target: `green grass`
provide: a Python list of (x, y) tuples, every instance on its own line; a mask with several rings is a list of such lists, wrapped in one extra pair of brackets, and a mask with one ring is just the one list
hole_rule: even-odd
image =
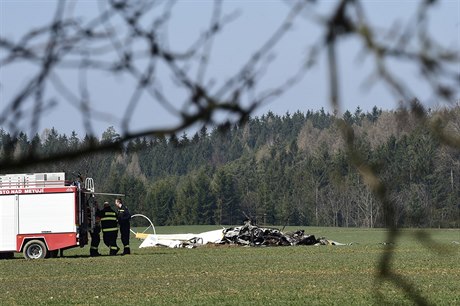
[[(380, 292), (388, 304), (411, 304), (400, 285), (387, 281), (378, 281), (376, 268), (385, 249), (381, 242), (385, 242), (385, 231), (381, 229), (308, 228), (306, 232), (345, 243), (354, 242), (351, 246), (252, 247), (209, 246), (192, 249), (176, 249), (158, 248), (138, 249), (139, 241), (132, 239), (132, 256), (125, 256), (89, 258), (89, 247), (67, 250), (64, 258), (40, 260), (22, 260), (22, 254), (16, 254), (14, 260), (0, 260), (1, 305), (45, 304), (57, 305), (68, 304), (102, 304), (137, 305), (141, 304), (186, 305), (358, 305), (380, 304), (375, 295)], [(412, 284), (414, 289), (430, 303), (438, 305), (460, 305), (460, 246), (451, 242), (460, 240), (460, 232), (456, 230), (428, 230), (435, 243), (422, 243), (417, 239), (420, 230), (404, 230), (398, 240), (393, 255), (392, 270)], [(219, 228), (215, 226), (159, 227), (156, 233), (194, 233)], [(108, 254), (108, 249), (104, 246), (99, 249), (104, 254)], [(299, 229), (291, 227), (284, 231)]]

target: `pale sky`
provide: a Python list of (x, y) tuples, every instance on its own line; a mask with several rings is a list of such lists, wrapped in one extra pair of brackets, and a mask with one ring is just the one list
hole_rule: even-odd
[[(229, 77), (235, 74), (257, 49), (265, 43), (270, 36), (281, 24), (289, 12), (291, 1), (266, 0), (232, 1), (223, 1), (223, 16), (238, 11), (237, 17), (226, 25), (213, 42), (211, 57), (205, 76), (205, 83), (218, 87)], [(323, 30), (307, 16), (328, 16), (339, 1), (316, 1), (320, 4), (307, 5), (303, 13), (296, 19), (292, 28), (272, 51), (273, 61), (268, 64), (256, 90), (259, 94), (284, 82), (305, 62), (311, 46), (321, 38)], [(363, 44), (355, 39), (345, 39), (339, 45), (338, 54), (340, 83), (341, 111), (349, 110), (353, 112), (358, 106), (366, 111), (371, 110), (374, 105), (385, 110), (396, 108), (401, 97), (397, 97), (381, 82), (365, 90), (367, 79), (373, 70), (373, 58), (360, 53)], [(95, 116), (90, 120), (93, 129), (98, 136), (111, 125), (120, 132), (121, 118), (133, 93), (133, 81), (129, 76), (123, 75), (114, 76), (106, 72), (92, 72), (87, 75), (91, 106), (96, 111), (108, 114), (105, 119)], [(269, 111), (282, 115), (289, 112), (325, 109), (331, 111), (329, 99), (328, 69), (325, 49), (318, 61), (295, 86), (269, 104), (262, 107), (254, 114), (259, 116)], [(0, 37), (17, 42), (31, 29), (48, 24), (54, 16), (57, 0), (0, 0)], [(190, 46), (209, 24), (213, 6), (213, 0), (181, 0), (174, 7), (163, 41), (172, 50), (182, 50)], [(460, 45), (460, 0), (444, 0), (430, 10), (428, 30), (440, 45), (458, 50)], [(415, 18), (415, 9), (420, 1), (363, 0), (366, 17), (377, 29), (393, 27), (397, 30), (411, 18)], [(54, 126), (59, 132), (69, 135), (74, 129), (81, 138), (85, 133), (84, 120), (76, 107), (66, 100), (49, 84), (44, 99), (53, 99), (56, 103), (41, 120), (38, 132)], [(0, 67), (0, 116), (18, 93), (37, 72), (36, 64), (21, 62)], [(147, 95), (143, 95), (133, 112), (130, 122), (130, 131), (144, 130), (150, 127), (172, 126), (179, 121), (161, 107)], [(420, 72), (414, 66), (403, 63), (390, 63), (390, 66), (400, 79), (405, 81), (420, 100), (428, 107), (437, 107), (438, 103), (426, 82), (421, 79)], [(83, 26), (100, 13), (97, 0), (69, 1), (65, 17), (77, 17)], [(164, 73), (159, 78), (163, 92), (180, 108), (185, 99), (184, 92), (180, 90), (168, 74)], [(56, 69), (56, 73), (62, 82), (78, 94), (78, 70)], [(30, 113), (33, 107), (31, 98), (24, 106), (23, 113)], [(31, 133), (29, 122), (24, 121), (18, 124), (27, 133)], [(154, 8), (145, 18), (153, 18), (159, 14)], [(460, 74), (460, 67), (458, 62), (450, 69)], [(5, 49), (0, 47), (0, 61), (6, 57)], [(114, 26), (119, 29), (115, 18)]]

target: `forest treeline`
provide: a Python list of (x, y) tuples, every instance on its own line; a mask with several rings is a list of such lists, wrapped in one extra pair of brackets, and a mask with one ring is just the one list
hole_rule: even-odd
[[(337, 116), (321, 110), (317, 111), (298, 112), (281, 116), (270, 112), (259, 117), (250, 117), (245, 124), (208, 129), (204, 127), (192, 135), (183, 134), (167, 137), (144, 137), (127, 143), (117, 151), (105, 152), (68, 161), (59, 161), (18, 170), (18, 172), (42, 172), (65, 171), (70, 179), (78, 172), (95, 180), (96, 191), (126, 193), (126, 203), (133, 213), (145, 214), (157, 225), (204, 224), (240, 224), (248, 216), (261, 225), (301, 225), (357, 227), (384, 227), (385, 212), (355, 168), (349, 165), (341, 130), (337, 124)], [(358, 108), (353, 112), (346, 111), (341, 119), (352, 125), (355, 139), (354, 144), (367, 162), (373, 167), (385, 185), (388, 196), (395, 204), (397, 227), (459, 227), (460, 197), (460, 152), (441, 145), (432, 132), (411, 113), (403, 109), (383, 111), (375, 107), (368, 113)], [(23, 133), (12, 135), (0, 128), (0, 157), (5, 160), (33, 151), (43, 155), (84, 147), (95, 142), (113, 142), (120, 135), (110, 126), (99, 139), (89, 136), (80, 137), (74, 132), (70, 135), (60, 134), (55, 128), (47, 129), (40, 135), (29, 136)], [(428, 119), (441, 115), (449, 120), (444, 129), (458, 134), (460, 130), (460, 106), (426, 112)]]

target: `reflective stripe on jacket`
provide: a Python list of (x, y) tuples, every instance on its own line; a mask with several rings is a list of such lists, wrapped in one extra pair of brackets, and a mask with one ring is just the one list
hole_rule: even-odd
[(98, 212), (98, 215), (101, 219), (101, 227), (103, 232), (116, 231), (118, 230), (117, 213), (109, 207), (104, 207), (104, 209)]

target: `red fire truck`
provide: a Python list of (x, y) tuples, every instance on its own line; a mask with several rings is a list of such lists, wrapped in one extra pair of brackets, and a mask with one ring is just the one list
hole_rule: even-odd
[(58, 173), (8, 174), (0, 176), (0, 258), (12, 258), (15, 252), (23, 252), (25, 258), (34, 259), (57, 256), (58, 251), (79, 246), (84, 247), (88, 241), (88, 233), (94, 226), (95, 207), (94, 203), (94, 181), (90, 178), (86, 178), (83, 182), (81, 178), (74, 181), (66, 181), (64, 172)]

